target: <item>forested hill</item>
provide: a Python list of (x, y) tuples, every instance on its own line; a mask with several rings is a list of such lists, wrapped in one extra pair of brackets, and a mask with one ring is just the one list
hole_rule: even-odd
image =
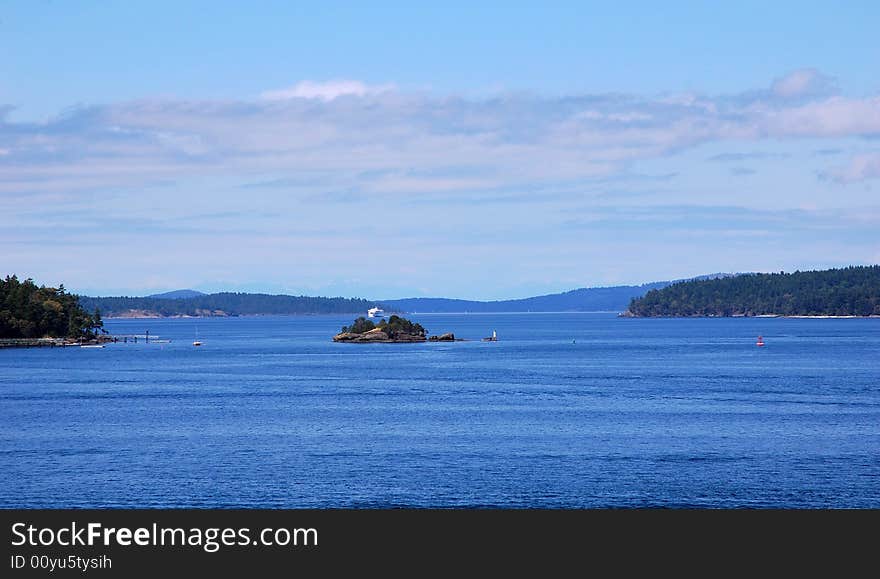
[(649, 291), (643, 297), (634, 299), (626, 314), (639, 317), (743, 316), (768, 315), (803, 316), (859, 316), (880, 315), (880, 266), (858, 266), (831, 270), (765, 274), (750, 274), (717, 279), (679, 282), (661, 289)]
[(220, 316), (310, 314), (341, 314), (364, 313), (377, 303), (368, 300), (358, 299), (259, 294), (237, 293), (224, 292), (183, 298), (153, 297), (80, 297), (80, 304), (89, 311), (99, 308), (105, 317), (128, 317), (151, 316), (171, 317), (178, 316)]

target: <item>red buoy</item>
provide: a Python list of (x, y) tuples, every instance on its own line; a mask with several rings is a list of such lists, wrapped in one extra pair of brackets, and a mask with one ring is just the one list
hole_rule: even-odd
[(764, 346), (765, 344), (762, 336), (758, 336), (758, 339), (756, 343), (757, 346), (760, 347)]

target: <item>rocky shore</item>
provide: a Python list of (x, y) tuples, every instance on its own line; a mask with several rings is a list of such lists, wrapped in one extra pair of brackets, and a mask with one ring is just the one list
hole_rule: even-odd
[(427, 337), (416, 334), (398, 334), (393, 338), (379, 328), (362, 333), (341, 332), (333, 337), (333, 342), (368, 343), (401, 343), (432, 342), (444, 342), (465, 341), (462, 339), (457, 339), (452, 332)]
[(377, 323), (362, 317), (357, 318), (352, 325), (342, 327), (340, 332), (332, 338), (334, 342), (355, 343), (416, 343), (429, 341), (434, 342), (448, 342), (457, 341), (453, 333), (449, 332), (427, 337), (428, 332), (420, 324), (412, 322), (397, 315), (392, 315), (387, 320), (383, 319)]
[(423, 335), (406, 333), (398, 333), (392, 338), (380, 328), (376, 328), (362, 333), (342, 332), (332, 337), (334, 342), (365, 343), (407, 343), (424, 342), (428, 339)]
[(0, 339), (0, 348), (22, 348), (45, 347), (62, 347), (85, 346), (101, 345), (115, 341), (112, 336), (100, 335), (96, 337), (85, 339), (59, 338), (14, 338)]

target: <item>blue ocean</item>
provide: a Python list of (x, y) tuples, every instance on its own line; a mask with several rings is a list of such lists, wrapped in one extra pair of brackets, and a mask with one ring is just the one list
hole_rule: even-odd
[[(106, 320), (111, 334), (149, 336), (160, 342), (116, 343), (103, 348), (0, 349), (0, 508), (154, 507), (289, 508), (381, 507), (552, 508), (660, 507), (723, 508), (880, 508), (880, 319), (624, 319), (611, 314), (562, 314), (412, 315), (433, 334), (451, 331), (468, 342), (410, 344), (335, 344), (330, 337), (353, 316), (319, 316)], [(498, 342), (480, 341), (496, 330)], [(755, 346), (760, 334), (767, 345)]]

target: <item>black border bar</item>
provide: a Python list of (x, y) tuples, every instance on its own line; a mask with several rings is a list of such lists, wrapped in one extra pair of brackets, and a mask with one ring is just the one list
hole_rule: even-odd
[[(495, 569), (543, 571), (576, 568), (585, 572), (598, 569), (597, 565), (613, 564), (617, 574), (650, 566), (674, 570), (708, 559), (716, 569), (758, 570), (769, 561), (790, 567), (807, 562), (813, 572), (824, 558), (837, 570), (870, 555), (873, 562), (880, 511), (870, 510), (613, 510), (447, 509), (303, 510), (147, 509), (143, 510), (1, 510), (3, 552), (1, 576), (130, 576), (145, 573), (154, 576), (177, 572), (228, 573), (318, 572), (324, 575), (351, 571), (352, 565), (365, 572), (395, 569), (419, 576), (429, 571), (465, 572), (474, 560)], [(316, 535), (299, 535), (299, 545), (223, 545), (211, 553), (202, 545), (171, 546), (100, 544), (89, 546), (14, 546), (26, 526), (52, 529), (44, 538), (63, 528), (82, 528), (97, 522), (101, 528), (180, 528), (205, 537), (209, 529), (248, 529), (251, 539), (264, 529), (314, 529)], [(111, 562), (109, 568), (57, 569), (52, 573), (41, 565), (71, 557)]]

